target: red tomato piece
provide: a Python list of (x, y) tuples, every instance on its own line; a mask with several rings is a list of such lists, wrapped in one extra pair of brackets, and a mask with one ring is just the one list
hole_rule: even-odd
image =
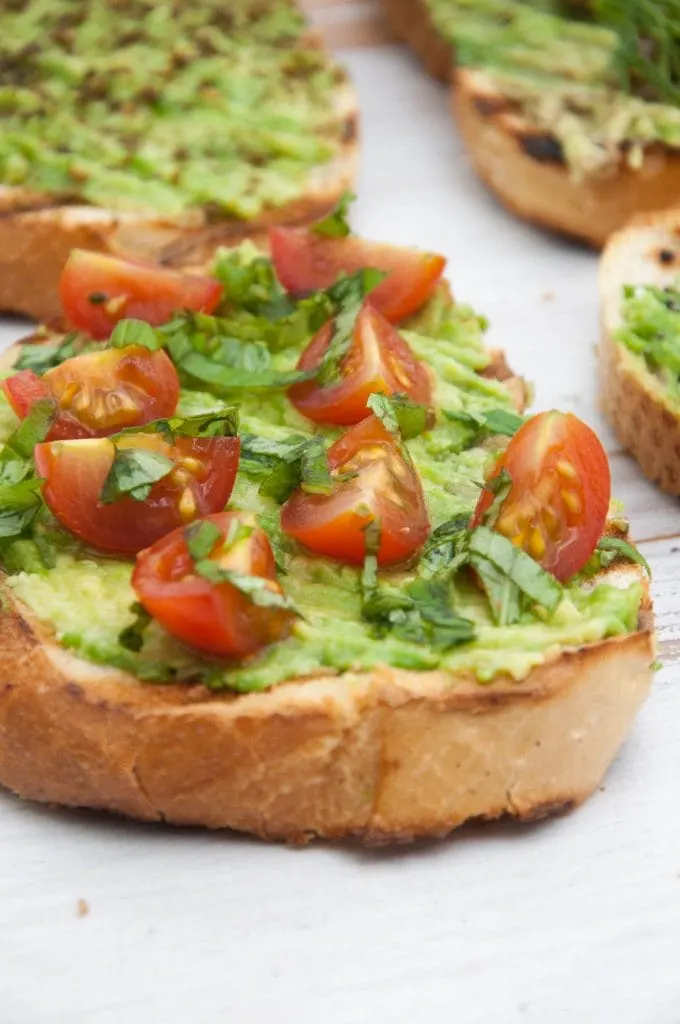
[[(357, 316), (350, 348), (340, 368), (340, 381), (323, 387), (313, 380), (294, 385), (288, 392), (291, 401), (302, 414), (315, 422), (343, 425), (355, 424), (367, 416), (367, 399), (374, 393), (394, 394), (405, 393), (416, 402), (429, 406), (431, 402), (431, 385), (427, 369), (416, 357), (394, 327), (375, 309), (367, 301)], [(298, 363), (298, 369), (306, 371), (315, 369), (321, 361), (333, 335), (333, 321), (329, 321), (316, 335), (303, 353)]]
[[(203, 438), (177, 437), (174, 445), (167, 444), (159, 434), (139, 434), (122, 435), (115, 443), (107, 438), (46, 442), (36, 446), (34, 453), (37, 475), (44, 479), (43, 496), (47, 505), (61, 524), (85, 543), (103, 551), (124, 555), (132, 555), (172, 530), (202, 516), (222, 510), (229, 500), (237, 471), (240, 448), (239, 438), (225, 437)], [(170, 458), (177, 466), (170, 474), (152, 485), (148, 498), (142, 502), (126, 496), (108, 505), (100, 500), (101, 491), (113, 463), (116, 448), (151, 449)]]
[[(204, 652), (221, 657), (243, 658), (286, 635), (290, 630), (293, 614), (285, 609), (258, 606), (229, 582), (213, 583), (197, 574), (187, 546), (185, 528), (178, 528), (139, 555), (131, 582), (142, 605), (168, 632), (182, 641)], [(266, 534), (256, 523), (253, 516), (242, 512), (231, 511), (207, 517), (222, 532), (222, 539), (216, 543), (209, 557), (212, 562), (225, 569), (264, 579), (273, 593), (283, 594), (276, 578), (275, 560)], [(243, 536), (230, 546), (223, 543), (235, 525), (245, 528)]]
[(72, 251), (61, 274), (59, 292), (63, 309), (71, 325), (97, 339), (107, 339), (117, 322), (124, 318), (140, 319), (156, 326), (167, 322), (175, 311), (187, 309), (212, 313), (221, 299), (222, 287), (214, 278), (203, 275), (188, 274), (161, 267), (131, 262), (99, 253), (77, 249)]
[(316, 235), (311, 231), (297, 228), (271, 227), (269, 234), (270, 250), (276, 273), (284, 288), (295, 297), (330, 287), (342, 273), (350, 274), (369, 267), (387, 272), (388, 276), (370, 293), (370, 301), (388, 320), (395, 323), (413, 314), (429, 299), (436, 287), (446, 264), (445, 258), (439, 255), (381, 243), (370, 242), (356, 237), (332, 238)]
[(2, 387), (14, 411), (23, 420), (37, 399), (54, 397), (60, 406), (58, 416), (48, 436), (49, 441), (106, 436), (127, 427), (143, 425), (155, 419), (171, 417), (175, 412), (179, 396), (179, 379), (173, 364), (165, 352), (134, 346), (123, 349), (106, 349), (73, 357), (39, 377), (31, 370), (24, 370), (4, 380)]
[[(610, 470), (606, 453), (594, 432), (573, 414), (551, 411), (536, 415), (521, 427), (495, 465), (489, 479), (494, 480), (504, 469), (510, 475), (512, 485), (493, 527), (526, 551), (549, 572), (563, 583), (584, 567), (604, 532), (611, 496)], [(473, 519), (473, 526), (479, 525), (493, 501), (493, 492), (483, 489)]]
[(379, 565), (390, 565), (406, 561), (422, 547), (428, 535), (430, 527), (420, 479), (414, 467), (404, 455), (395, 439), (374, 416), (370, 416), (346, 432), (327, 452), (331, 474), (339, 479), (330, 495), (306, 493), (299, 487), (281, 509), (281, 525), (284, 531), (314, 553), (352, 564), (362, 564), (366, 553), (366, 527), (377, 519), (381, 533), (378, 559)]

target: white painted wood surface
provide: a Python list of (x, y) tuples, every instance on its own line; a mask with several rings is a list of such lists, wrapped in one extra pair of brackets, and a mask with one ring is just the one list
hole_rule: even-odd
[[(390, 853), (319, 845), (296, 851), (235, 837), (128, 824), (109, 818), (26, 805), (0, 792), (0, 1024), (280, 1024), (405, 1024), (409, 1022), (476, 1024), (679, 1024), (680, 1015), (680, 537), (679, 504), (658, 494), (614, 444), (596, 409), (593, 351), (598, 332), (595, 255), (536, 232), (505, 215), (474, 180), (449, 121), (445, 90), (426, 79), (402, 49), (386, 46), (343, 54), (355, 77), (364, 113), (364, 153), (355, 226), (366, 235), (445, 251), (456, 294), (490, 316), (490, 341), (508, 349), (513, 366), (536, 383), (536, 407), (571, 408), (602, 431), (612, 455), (616, 493), (626, 501), (636, 534), (652, 564), (664, 668), (625, 748), (593, 801), (568, 817), (529, 827), (497, 826), (464, 830), (445, 842)], [(3, 341), (21, 335), (17, 322), (2, 325)], [(78, 900), (85, 900), (90, 912), (79, 917)]]

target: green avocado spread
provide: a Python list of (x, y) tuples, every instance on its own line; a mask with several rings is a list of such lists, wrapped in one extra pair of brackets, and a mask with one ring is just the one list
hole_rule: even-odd
[(162, 0), (6, 0), (0, 12), (0, 182), (71, 202), (85, 202), (124, 212), (150, 212), (177, 218), (200, 208), (211, 218), (254, 218), (264, 207), (283, 205), (304, 195), (310, 173), (336, 156), (348, 129), (336, 100), (345, 75), (308, 38), (306, 25), (292, 0)]
[[(279, 565), (281, 586), (301, 612), (291, 635), (244, 663), (227, 664), (199, 656), (168, 635), (156, 622), (148, 625), (136, 650), (122, 643), (120, 634), (134, 623), (131, 562), (101, 556), (84, 549), (52, 522), (30, 537), (3, 543), (3, 558), (10, 588), (40, 620), (52, 626), (60, 643), (95, 663), (120, 667), (148, 681), (200, 680), (214, 689), (259, 690), (300, 675), (365, 669), (380, 665), (416, 670), (445, 669), (474, 675), (482, 684), (503, 673), (519, 681), (535, 666), (564, 650), (636, 630), (642, 594), (639, 581), (617, 586), (592, 577), (576, 579), (562, 588), (550, 577), (558, 595), (550, 610), (526, 603), (506, 625), (494, 620), (486, 595), (466, 572), (445, 580), (445, 616), (453, 612), (467, 623), (470, 638), (446, 643), (435, 642), (433, 633), (418, 637), (392, 631), (362, 614), (363, 570), (309, 555), (280, 529), (278, 501), (262, 494), (262, 477), (243, 451), (248, 437), (281, 442), (314, 434), (313, 426), (298, 414), (282, 389), (271, 388), (272, 378), (291, 372), (314, 327), (305, 321), (306, 302), (293, 303), (277, 294), (245, 309), (228, 303), (210, 348), (214, 360), (233, 359), (236, 345), (241, 366), (250, 365), (252, 387), (232, 388), (188, 379), (178, 365), (184, 385), (178, 412), (193, 415), (235, 404), (239, 413), (242, 456), (230, 507), (253, 511), (269, 536)], [(422, 310), (401, 329), (412, 350), (429, 368), (434, 386), (435, 423), (405, 443), (422, 481), (432, 529), (461, 517), (468, 521), (479, 495), (485, 470), (504, 441), (496, 433), (482, 430), (481, 424), (518, 420), (507, 385), (483, 373), (490, 361), (483, 345), (484, 322), (467, 307), (454, 304), (443, 286)], [(424, 580), (423, 558), (408, 568), (377, 573), (379, 586), (399, 596)], [(218, 259), (217, 272), (222, 280), (235, 281), (234, 267), (251, 265), (254, 253), (246, 247)], [(210, 318), (195, 317), (200, 330), (190, 336), (193, 353), (205, 346)], [(0, 428), (7, 438), (14, 421), (5, 404), (0, 411)], [(340, 431), (320, 429), (323, 438), (335, 438)], [(194, 362), (195, 371), (217, 379)], [(266, 372), (269, 390), (260, 391)], [(266, 274), (269, 262), (256, 260)]]
[(620, 36), (612, 27), (578, 15), (588, 6), (550, 0), (426, 0), (435, 28), (454, 46), (458, 65), (483, 69), (489, 83), (532, 125), (532, 130), (550, 136), (559, 144), (555, 153), (540, 153), (536, 158), (565, 160), (575, 177), (603, 174), (622, 161), (634, 169), (641, 166), (646, 148), (656, 142), (680, 149), (680, 107), (662, 97), (622, 87), (622, 56)]
[(680, 412), (680, 279), (664, 288), (651, 285), (628, 285), (624, 287), (621, 308), (621, 324), (615, 335), (615, 340), (623, 347), (628, 366), (635, 375), (644, 378), (657, 399), (664, 404), (676, 415)]

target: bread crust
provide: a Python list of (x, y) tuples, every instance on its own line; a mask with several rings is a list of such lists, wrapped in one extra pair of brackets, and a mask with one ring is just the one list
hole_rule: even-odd
[(551, 135), (541, 132), (514, 112), (484, 73), (465, 69), (455, 71), (451, 100), (455, 119), (476, 171), (481, 179), (511, 212), (537, 225), (601, 248), (612, 233), (628, 222), (633, 215), (666, 207), (680, 198), (680, 153), (658, 144), (647, 149), (642, 167), (634, 171), (622, 159), (611, 174), (575, 178), (559, 154), (560, 147)]
[(628, 227), (612, 236), (601, 258), (600, 272), (603, 336), (599, 351), (601, 395), (602, 406), (623, 446), (635, 457), (646, 476), (669, 494), (680, 495), (680, 413), (666, 395), (662, 386), (651, 373), (640, 369), (639, 363), (629, 351), (613, 340), (620, 323), (621, 291), (625, 284), (654, 284), (663, 287), (676, 280), (680, 266), (680, 208), (635, 218)]
[(527, 221), (601, 249), (610, 235), (637, 214), (664, 209), (680, 199), (680, 152), (659, 144), (646, 149), (643, 167), (633, 170), (622, 157), (618, 165), (606, 175), (576, 178), (560, 156), (561, 148), (556, 139), (517, 114), (483, 69), (454, 68), (454, 48), (441, 37), (432, 21), (425, 0), (382, 0), (384, 11), (396, 36), (408, 44), (433, 76), (444, 81), (452, 80), (451, 104), (455, 120), (477, 174), (508, 210)]
[(645, 610), (638, 633), (563, 653), (532, 671), (521, 683), (502, 676), (484, 687), (473, 679), (441, 672), (413, 673), (383, 667), (373, 672), (296, 680), (263, 694), (215, 695), (200, 687), (146, 685), (115, 671), (97, 669), (58, 648), (5, 591), (6, 609), (0, 618), (3, 665), (0, 675), (0, 782), (20, 796), (41, 802), (102, 809), (142, 820), (232, 829), (296, 843), (353, 836), (372, 843), (407, 841), (420, 836), (440, 836), (471, 819), (492, 819), (506, 814), (526, 821), (581, 803), (597, 788), (650, 687), (654, 646), (649, 612)]
[(446, 83), (450, 82), (453, 66), (452, 48), (440, 35), (432, 20), (427, 6), (424, 0), (382, 0), (382, 6), (387, 19), (396, 38), (408, 44), (424, 65), (429, 74)]
[(39, 321), (57, 321), (62, 313), (57, 287), (62, 268), (73, 248), (83, 248), (127, 259), (181, 268), (207, 262), (219, 246), (236, 244), (248, 237), (261, 242), (271, 224), (306, 224), (324, 216), (353, 184), (358, 164), (358, 106), (353, 88), (346, 82), (337, 91), (335, 116), (338, 122), (338, 133), (344, 140), (337, 158), (313, 171), (300, 198), (283, 206), (268, 208), (252, 221), (224, 220), (210, 223), (206, 214), (199, 210), (178, 219), (118, 213), (94, 206), (58, 203), (53, 197), (31, 194), (19, 189), (0, 187), (0, 311), (24, 315)]

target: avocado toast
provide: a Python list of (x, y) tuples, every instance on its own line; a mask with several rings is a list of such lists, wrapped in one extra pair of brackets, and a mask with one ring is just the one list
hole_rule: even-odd
[(292, 0), (202, 0), (192, 3), (122, 0), (114, 5), (96, 0), (13, 0), (0, 11), (0, 120), (0, 308), (45, 320), (60, 313), (56, 289), (60, 272), (72, 247), (79, 247), (169, 266), (202, 261), (220, 244), (261, 232), (270, 223), (311, 221), (333, 206), (352, 180), (356, 161), (356, 101), (346, 75), (328, 56)]
[(677, 21), (672, 2), (652, 5), (640, 0), (628, 5), (600, 2), (585, 4), (508, 0), (383, 0), (398, 37), (412, 45), (434, 75), (453, 81), (451, 99), (457, 124), (479, 176), (511, 211), (533, 222), (601, 247), (611, 233), (636, 214), (667, 207), (680, 197), (680, 105)]
[[(97, 291), (76, 259), (89, 306), (65, 288), (68, 314), (82, 332), (64, 339), (45, 333), (10, 352), (15, 372), (3, 383), (4, 607), (0, 620), (5, 655), (0, 683), (0, 781), (25, 798), (108, 809), (136, 818), (236, 829), (275, 839), (355, 836), (381, 842), (444, 834), (470, 818), (537, 817), (583, 801), (599, 783), (648, 691), (653, 657), (652, 612), (643, 568), (618, 517), (608, 522), (609, 470), (597, 438), (573, 417), (548, 412), (523, 423), (524, 384), (482, 346), (484, 322), (467, 307), (455, 304), (441, 279), (443, 260), (345, 237), (342, 216), (323, 221), (316, 232), (274, 229), (270, 237), (273, 263), (248, 246), (220, 254), (213, 271), (221, 286), (219, 299), (208, 291), (207, 274), (191, 293), (202, 312), (167, 313), (146, 308), (141, 283), (108, 343), (95, 349), (82, 330), (105, 337), (102, 311), (113, 321), (125, 311), (100, 266)], [(207, 502), (198, 468), (185, 459), (159, 477), (158, 461), (191, 444), (194, 465), (214, 444), (227, 458), (240, 446), (238, 470), (226, 514)], [(125, 359), (154, 401), (143, 419), (164, 416), (103, 437), (140, 396), (122, 385)], [(155, 515), (169, 515), (182, 524), (133, 558)], [(170, 361), (176, 367), (181, 391), (157, 383)], [(95, 384), (105, 352), (109, 391)], [(531, 506), (518, 505), (515, 480), (522, 495), (540, 493)], [(552, 505), (550, 480), (564, 489)]]
[(680, 496), (680, 394), (678, 387), (680, 368), (680, 250), (678, 246), (680, 214), (676, 208), (634, 219), (627, 227), (612, 236), (602, 255), (599, 276), (603, 335), (600, 347), (600, 376), (603, 407), (621, 442), (635, 457), (646, 475), (668, 493)]

